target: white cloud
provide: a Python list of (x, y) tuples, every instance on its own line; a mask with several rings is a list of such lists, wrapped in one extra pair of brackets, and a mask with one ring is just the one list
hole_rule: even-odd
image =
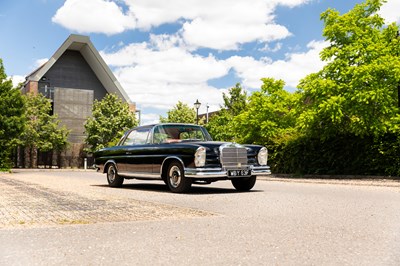
[(298, 6), (309, 2), (313, 0), (272, 0), (271, 2), (275, 3), (277, 5), (281, 5), (285, 6), (292, 7)]
[(273, 47), (271, 47), (267, 44), (264, 44), (266, 45), (262, 48), (258, 50), (260, 51), (265, 52), (275, 52), (279, 51), (282, 47), (282, 43), (278, 43)]
[(183, 27), (182, 34), (184, 40), (189, 46), (210, 48), (218, 50), (238, 50), (240, 44), (256, 41), (260, 41), (267, 42), (282, 39), (288, 37), (290, 34), (288, 30), (283, 26), (274, 24), (262, 24), (246, 25), (239, 22), (221, 22), (205, 21), (201, 19), (196, 19), (191, 22), (185, 23)]
[[(268, 42), (285, 38), (291, 35), (288, 29), (282, 25), (276, 24), (273, 13), (278, 5), (293, 7), (309, 2), (311, 0), (254, 0), (250, 3), (246, 0), (216, 0), (172, 0), (168, 1), (150, 0), (122, 0), (116, 1), (104, 0), (66, 0), (63, 6), (57, 11), (52, 20), (68, 29), (82, 33), (104, 33), (109, 35), (119, 33), (131, 29), (138, 29), (146, 31), (153, 27), (169, 23), (176, 23), (183, 25), (177, 32), (181, 41), (194, 48), (203, 47), (221, 50), (232, 50), (239, 49), (241, 44), (255, 41)], [(121, 6), (121, 1), (125, 4), (128, 10), (124, 12)]]
[[(131, 44), (113, 53), (107, 53), (102, 50), (101, 55), (108, 64), (115, 67), (114, 73), (133, 101), (136, 102), (144, 108), (157, 108), (163, 110), (171, 109), (179, 100), (190, 105), (198, 98), (208, 100), (210, 104), (217, 106), (221, 100), (221, 93), (218, 89), (208, 85), (207, 81), (225, 76), (228, 72), (229, 68), (224, 61), (220, 61), (211, 55), (205, 57), (191, 54), (187, 50), (177, 47), (172, 47), (168, 49), (159, 49), (163, 44), (157, 43), (153, 43), (154, 46), (144, 43), (139, 44)], [(153, 38), (153, 41), (161, 40), (163, 43), (163, 38)]]
[(225, 77), (232, 68), (244, 87), (254, 89), (260, 88), (262, 77), (272, 77), (285, 80), (287, 86), (293, 88), (297, 86), (299, 80), (309, 73), (319, 70), (322, 65), (319, 59), (319, 52), (323, 43), (311, 41), (308, 52), (288, 54), (284, 60), (274, 61), (268, 57), (261, 58), (234, 56), (227, 59), (218, 59), (213, 55), (201, 56), (192, 52), (201, 47), (219, 50), (238, 50), (246, 43), (257, 42), (263, 47), (260, 51), (276, 52), (282, 48), (281, 41), (274, 46), (270, 46), (269, 42), (281, 40), (291, 35), (288, 29), (275, 21), (275, 8), (280, 5), (293, 7), (306, 3), (312, 0), (254, 0), (250, 2), (246, 0), (184, 0), (171, 0), (167, 1), (151, 0), (89, 0), (85, 1), (73, 0), (66, 0), (64, 4), (53, 17), (53, 21), (71, 30), (83, 33), (97, 32), (110, 35), (132, 29), (149, 30), (168, 23), (173, 23), (175, 32), (170, 31), (165, 34), (150, 34), (147, 42), (126, 44), (122, 43), (100, 52), (105, 61), (112, 67), (115, 75), (132, 100), (137, 103), (142, 111), (142, 122), (151, 123), (158, 121), (159, 113), (163, 114), (180, 100), (191, 107), (197, 98), (203, 103), (200, 112), (205, 112), (207, 102), (210, 107), (209, 111), (217, 110), (222, 102), (222, 92), (226, 92), (226, 88), (217, 88), (209, 85), (209, 81)]
[(387, 3), (384, 3), (379, 13), (384, 18), (386, 23), (389, 24), (395, 22), (399, 23), (400, 21), (400, 11), (399, 13), (400, 7), (400, 1), (398, 0), (388, 0)]
[(141, 114), (140, 117), (140, 124), (143, 125), (154, 124), (159, 122), (160, 115), (151, 113), (149, 114)]
[(83, 1), (79, 0), (66, 0), (63, 6), (57, 10), (56, 14), (53, 16), (52, 21), (70, 30), (79, 32), (80, 33), (103, 33), (108, 35), (120, 33), (126, 30), (135, 28), (136, 23), (134, 17), (130, 12), (124, 13), (121, 7), (120, 7), (114, 2), (106, 0), (87, 0)]
[(183, 25), (179, 32), (186, 44), (193, 47), (203, 47), (221, 50), (234, 50), (239, 48), (240, 44), (256, 41), (260, 41), (267, 42), (284, 38), (290, 35), (289, 31), (283, 26), (275, 24), (273, 13), (276, 5), (281, 4), (292, 6), (298, 5), (307, 1), (307, 0), (287, 1), (281, 0), (277, 1), (257, 0), (253, 0), (250, 5), (247, 0), (218, 0), (220, 1), (208, 0), (164, 1), (147, 0), (126, 0), (127, 4), (130, 5), (137, 19), (137, 26), (143, 29), (147, 29), (167, 23), (182, 22)]
[[(206, 102), (210, 105), (209, 111), (217, 110), (222, 102), (222, 92), (226, 92), (226, 88), (218, 88), (207, 85), (209, 80), (221, 78), (227, 75), (230, 69), (233, 69), (245, 88), (258, 89), (261, 85), (260, 79), (264, 77), (271, 77), (284, 80), (288, 88), (296, 88), (300, 79), (313, 72), (320, 70), (324, 64), (319, 58), (320, 51), (326, 46), (325, 42), (312, 41), (308, 45), (308, 52), (287, 54), (285, 59), (274, 61), (269, 58), (256, 59), (252, 57), (233, 56), (225, 60), (220, 60), (211, 55), (207, 56), (201, 56), (192, 54), (183, 48), (166, 45), (162, 36), (154, 36), (151, 44), (144, 43), (128, 45), (115, 52), (109, 53), (102, 51), (101, 55), (109, 65), (114, 67), (114, 73), (132, 100), (138, 104), (143, 112), (142, 122), (152, 123), (160, 118), (158, 114), (162, 114), (173, 107), (179, 100), (193, 107), (193, 102), (198, 99), (203, 103), (200, 112), (206, 113)], [(150, 108), (152, 113), (147, 113)], [(162, 48), (169, 47), (168, 49), (159, 49)]]
[(233, 1), (229, 0), (184, 0), (186, 1), (176, 0), (163, 1), (155, 0), (125, 0), (125, 2), (131, 9), (137, 19), (137, 24), (138, 28), (147, 29), (167, 23), (172, 23), (182, 19), (190, 21), (200, 17), (205, 20), (218, 21), (228, 21), (232, 22), (239, 21), (249, 25), (255, 23), (263, 23), (273, 21), (272, 13), (277, 5), (282, 5), (290, 7), (294, 7), (306, 3), (310, 2), (310, 0), (254, 0), (250, 3), (246, 0), (237, 0)]
[(262, 58), (258, 61), (252, 57), (245, 57), (233, 56), (227, 60), (228, 64), (233, 67), (237, 74), (242, 80), (244, 86), (251, 88), (260, 88), (262, 82), (259, 80), (264, 77), (271, 77), (277, 79), (281, 79), (285, 81), (287, 87), (294, 89), (298, 84), (300, 79), (311, 73), (318, 71), (323, 67), (324, 63), (320, 60), (319, 55), (320, 51), (328, 44), (324, 42), (313, 41), (308, 44), (308, 52), (288, 54), (285, 60), (281, 60), (273, 61), (267, 58)]
[(35, 66), (33, 67), (37, 68), (41, 66), (47, 62), (48, 60), (48, 58), (43, 58), (41, 59), (37, 59), (35, 62)]
[(23, 76), (18, 75), (14, 75), (10, 77), (11, 80), (13, 84), (13, 87), (17, 87), (19, 84), (20, 83), (25, 81), (25, 77)]

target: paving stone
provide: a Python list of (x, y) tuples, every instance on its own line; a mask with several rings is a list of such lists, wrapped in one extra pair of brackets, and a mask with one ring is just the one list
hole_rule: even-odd
[(204, 211), (184, 208), (137, 200), (120, 198), (105, 198), (105, 196), (89, 194), (86, 196), (79, 194), (46, 187), (42, 185), (14, 179), (9, 176), (0, 176), (0, 228), (17, 227), (28, 227), (73, 224), (84, 224), (133, 221), (173, 219), (208, 216), (214, 214)]

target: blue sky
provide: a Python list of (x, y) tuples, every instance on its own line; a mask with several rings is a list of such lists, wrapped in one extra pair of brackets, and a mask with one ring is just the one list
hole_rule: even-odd
[[(271, 77), (285, 80), (287, 90), (294, 91), (299, 80), (306, 75), (319, 70), (324, 65), (319, 59), (318, 54), (326, 45), (322, 36), (323, 23), (319, 20), (321, 12), (331, 7), (344, 14), (362, 0), (171, 0), (167, 1), (155, 0), (18, 0), (11, 1), (0, 0), (0, 54), (7, 73), (16, 82), (50, 58), (71, 33), (88, 35), (132, 100), (142, 111), (143, 124), (153, 122), (179, 101), (192, 105), (198, 98), (203, 104), (199, 112), (205, 112), (207, 102), (211, 111), (217, 109), (222, 102), (222, 94), (239, 82), (250, 93), (260, 88), (262, 77)], [(381, 14), (388, 22), (400, 22), (400, 0), (390, 0), (382, 7)]]

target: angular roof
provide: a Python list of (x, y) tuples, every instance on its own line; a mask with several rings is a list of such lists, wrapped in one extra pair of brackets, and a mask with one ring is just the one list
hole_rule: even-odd
[(26, 77), (27, 81), (39, 81), (55, 63), (62, 55), (66, 50), (70, 50), (79, 51), (91, 68), (99, 80), (109, 93), (114, 93), (122, 99), (131, 104), (129, 97), (124, 90), (99, 53), (93, 45), (88, 36), (79, 35), (71, 34), (55, 53), (48, 61), (30, 74)]

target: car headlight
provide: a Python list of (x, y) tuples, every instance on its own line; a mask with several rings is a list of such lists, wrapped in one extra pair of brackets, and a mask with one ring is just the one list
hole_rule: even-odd
[(257, 157), (257, 158), (259, 165), (267, 165), (268, 156), (268, 152), (266, 148), (264, 147), (262, 147), (259, 151)]
[(206, 159), (206, 149), (203, 147), (199, 147), (196, 151), (194, 161), (196, 167), (203, 167), (205, 165)]

